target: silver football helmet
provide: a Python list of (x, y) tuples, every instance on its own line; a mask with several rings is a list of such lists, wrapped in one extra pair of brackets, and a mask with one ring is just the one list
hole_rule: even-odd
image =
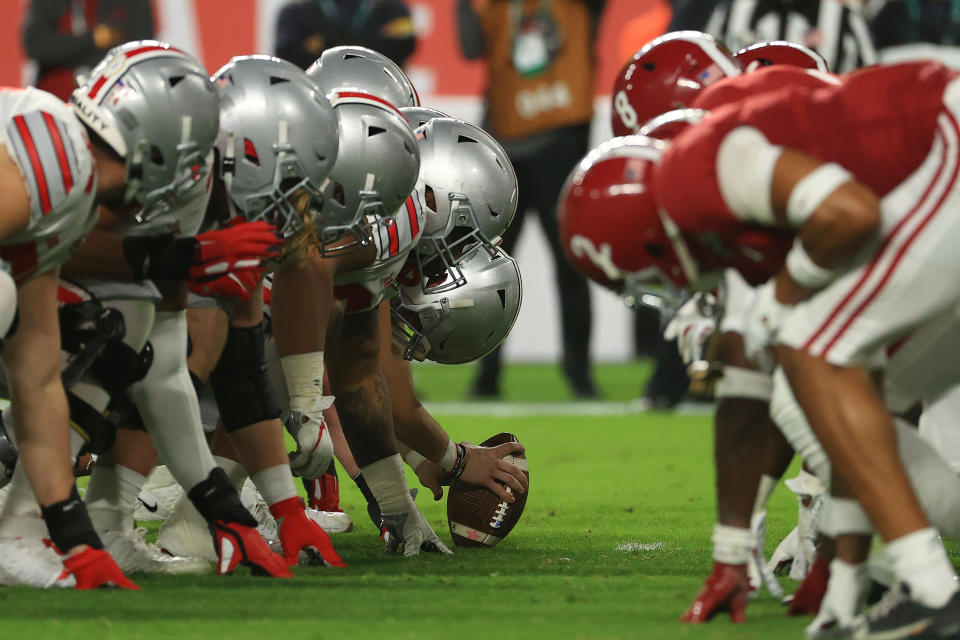
[(449, 118), (450, 116), (438, 110), (432, 108), (420, 106), (412, 107), (401, 107), (400, 111), (407, 119), (413, 128), (417, 129), (431, 120), (438, 118)]
[(358, 244), (331, 243), (351, 233), (362, 247), (371, 241), (370, 225), (393, 214), (412, 193), (420, 167), (420, 155), (413, 131), (406, 120), (394, 106), (375, 96), (351, 91), (331, 93), (331, 102), (340, 124), (340, 151), (330, 176), (330, 193), (318, 215), (318, 220), (322, 249), (326, 253), (343, 250)]
[(127, 188), (125, 201), (139, 203), (143, 208), (137, 219), (144, 221), (173, 208), (177, 200), (204, 176), (204, 163), (217, 135), (219, 118), (218, 96), (203, 67), (191, 56), (162, 42), (146, 40), (127, 43), (111, 49), (71, 95), (70, 101), (78, 118), (126, 162)]
[(323, 206), (329, 186), (328, 177), (337, 159), (340, 139), (338, 120), (326, 98), (299, 67), (271, 56), (236, 56), (213, 75), (213, 79), (220, 91), (221, 125), (216, 144), (220, 157), (220, 171), (233, 207), (248, 221), (265, 220), (275, 225), (283, 237), (290, 237), (303, 227), (302, 214), (290, 199), (303, 189), (309, 194), (314, 211)]
[[(416, 187), (426, 215), (423, 235), (416, 249), (424, 291), (429, 288), (444, 291), (464, 285), (465, 276), (459, 266), (460, 257), (479, 244), (493, 251), (498, 237), (502, 235), (515, 216), (518, 196), (517, 178), (507, 155), (496, 141), (479, 127), (452, 118), (436, 118), (416, 131), (421, 157), (421, 169)], [(446, 277), (437, 282), (446, 270)]]
[(509, 333), (518, 315), (522, 298), (521, 276), (516, 261), (501, 249), (492, 253), (481, 247), (476, 247), (461, 259), (461, 268), (466, 277), (466, 284), (450, 291), (424, 293), (420, 285), (400, 286), (399, 306), (393, 310), (393, 338), (406, 359), (429, 360), (445, 364), (461, 364), (481, 358), (501, 343)]
[(367, 48), (356, 46), (339, 46), (327, 50), (307, 70), (307, 74), (315, 81), (325, 95), (348, 88), (352, 88), (386, 100), (398, 108), (405, 107), (419, 106), (419, 97), (411, 82), (398, 65), (382, 54)]

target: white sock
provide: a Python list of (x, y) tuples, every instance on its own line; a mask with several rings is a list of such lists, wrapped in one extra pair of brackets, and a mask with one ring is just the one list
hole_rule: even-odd
[(214, 460), (217, 466), (223, 469), (236, 490), (238, 494), (240, 494), (248, 476), (247, 472), (243, 465), (238, 461), (221, 456), (214, 456)]
[(157, 312), (149, 339), (154, 347), (154, 360), (145, 378), (131, 386), (130, 394), (139, 411), (161, 461), (166, 464), (177, 481), (187, 492), (199, 483), (207, 479), (215, 465), (204, 435), (197, 397), (186, 366), (187, 330), (185, 311)]
[(732, 565), (742, 565), (747, 563), (754, 543), (754, 536), (750, 529), (734, 527), (719, 524), (715, 524), (712, 538), (713, 546), (713, 559), (717, 562)]
[(133, 512), (139, 493), (146, 481), (146, 476), (122, 465), (98, 465), (93, 469), (85, 498), (88, 512), (95, 528), (99, 531), (112, 531), (129, 529), (133, 524)]
[(18, 517), (41, 517), (40, 509), (26, 475), (22, 464), (18, 464), (8, 486), (7, 498), (0, 514), (3, 518)]
[(942, 607), (958, 589), (956, 575), (936, 530), (930, 526), (890, 541), (887, 545), (886, 550), (897, 578), (909, 586), (912, 598), (928, 607)]
[(253, 474), (251, 478), (267, 503), (273, 505), (284, 500), (297, 496), (298, 494), (288, 463), (267, 468)]

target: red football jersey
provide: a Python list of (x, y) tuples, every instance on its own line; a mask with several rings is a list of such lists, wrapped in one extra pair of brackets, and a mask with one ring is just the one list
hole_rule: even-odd
[(944, 110), (942, 98), (946, 85), (959, 74), (938, 63), (922, 62), (861, 70), (845, 77), (841, 85), (815, 86), (793, 84), (714, 109), (710, 117), (679, 134), (664, 155), (653, 177), (658, 201), (687, 236), (704, 267), (735, 267), (753, 285), (774, 276), (791, 244), (792, 232), (740, 220), (724, 199), (718, 179), (718, 152), (732, 130), (747, 126), (759, 131), (770, 143), (803, 151), (824, 161), (838, 163), (882, 197), (904, 180), (921, 164), (929, 152), (937, 126), (937, 116)]

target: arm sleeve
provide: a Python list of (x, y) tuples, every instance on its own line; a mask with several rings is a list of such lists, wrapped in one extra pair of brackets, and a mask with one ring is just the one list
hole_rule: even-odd
[(727, 134), (719, 146), (716, 158), (717, 182), (723, 199), (734, 216), (741, 220), (768, 226), (780, 226), (774, 215), (771, 199), (771, 186), (775, 166), (783, 148), (772, 144), (756, 128), (741, 126)]
[(22, 33), (24, 48), (28, 56), (42, 66), (69, 65), (76, 59), (97, 51), (91, 32), (76, 36), (70, 33), (62, 33), (58, 31), (57, 24), (62, 14), (70, 8), (66, 0), (32, 0), (29, 5)]
[(462, 54), (469, 60), (474, 60), (483, 57), (485, 50), (484, 36), (481, 21), (479, 16), (469, 0), (457, 0), (457, 22), (460, 45)]

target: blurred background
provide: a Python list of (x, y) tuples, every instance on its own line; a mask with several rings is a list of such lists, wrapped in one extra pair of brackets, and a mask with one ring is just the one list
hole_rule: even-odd
[[(333, 42), (345, 30), (335, 26), (321, 37), (299, 27), (314, 18), (366, 26), (356, 32), (389, 34), (383, 51), (402, 63), (418, 89), (423, 104), (481, 125), (485, 93), (488, 83), (482, 46), (475, 61), (466, 60), (457, 21), (467, 6), (482, 12), (490, 3), (536, 5), (539, 12), (578, 3), (590, 6), (591, 16), (599, 15), (594, 47), (593, 86), (594, 115), (589, 134), (590, 146), (610, 137), (608, 92), (620, 67), (643, 44), (671, 28), (707, 29), (736, 49), (743, 43), (766, 39), (793, 39), (818, 49), (841, 70), (885, 59), (937, 57), (960, 67), (960, 0), (589, 0), (489, 0), (186, 0), (0, 0), (0, 86), (35, 84), (40, 72), (41, 86), (49, 89), (72, 79), (72, 67), (93, 64), (112, 44), (153, 35), (195, 55), (212, 72), (234, 55), (253, 53), (278, 54), (278, 45), (299, 47), (307, 63)], [(579, 361), (571, 363), (562, 346), (561, 318), (577, 314), (561, 313), (552, 253), (537, 216), (527, 216), (514, 253), (521, 265), (524, 282), (524, 299), (520, 317), (503, 351), (506, 362), (564, 363), (563, 369), (576, 397), (594, 397), (589, 363), (578, 387), (569, 370), (584, 368)], [(641, 317), (624, 307), (611, 293), (592, 287), (589, 305), (592, 315), (589, 358), (598, 363), (623, 363), (640, 356), (653, 356), (662, 362), (669, 359), (657, 342), (657, 318)], [(672, 373), (665, 374), (667, 405), (678, 400), (686, 386), (674, 361)], [(639, 393), (639, 381), (633, 381), (631, 395)], [(296, 51), (286, 49), (294, 63)]]

